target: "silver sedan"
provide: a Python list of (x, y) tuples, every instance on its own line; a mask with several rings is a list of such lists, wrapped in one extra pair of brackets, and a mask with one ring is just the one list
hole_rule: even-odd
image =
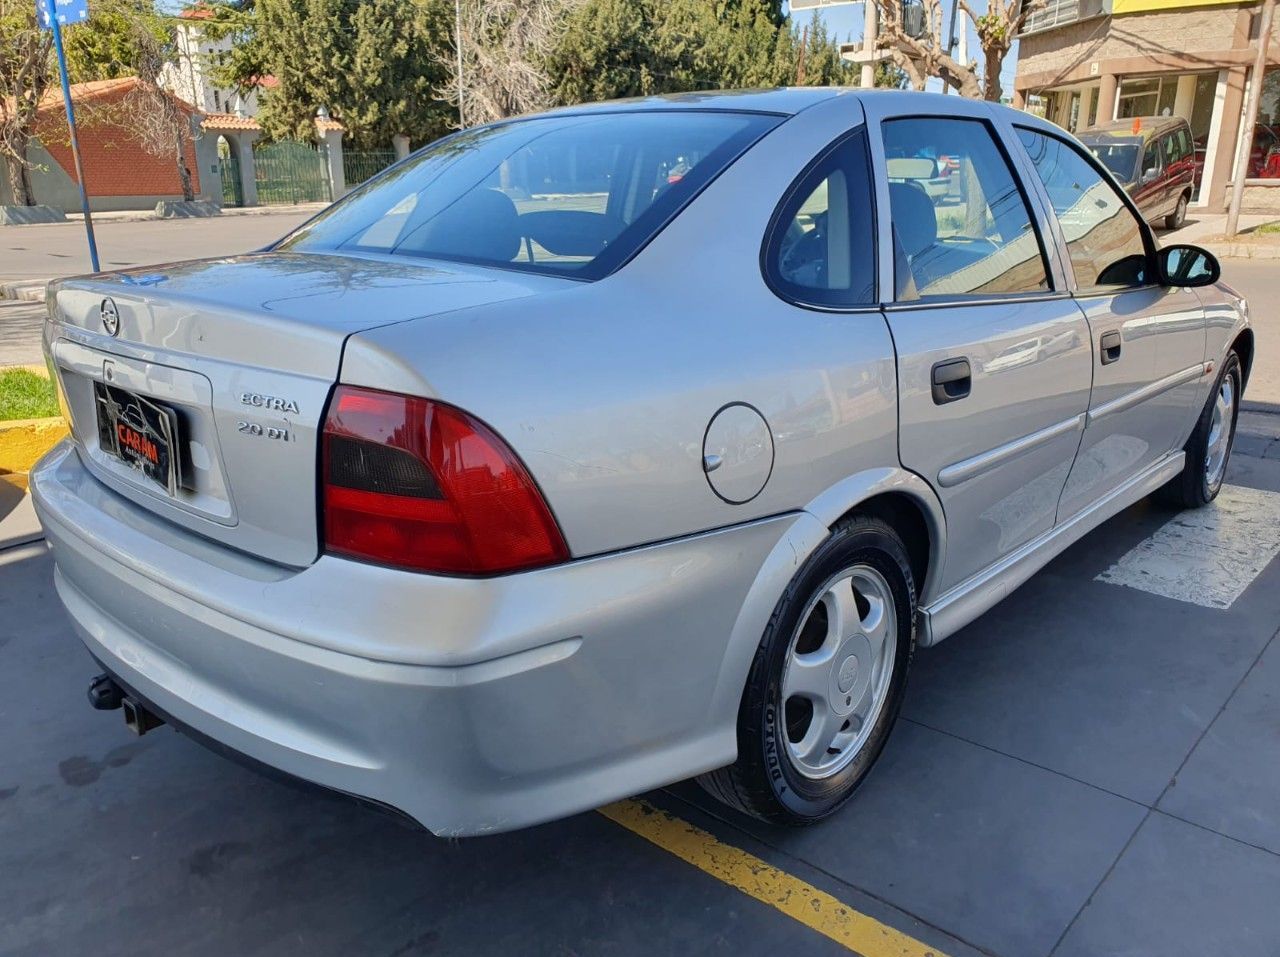
[(45, 343), (74, 433), (35, 469), (30, 486), (56, 560), (57, 591), (100, 670), (89, 697), (142, 733), (164, 721), (260, 764), (400, 810), (438, 834), (473, 834), (530, 825), (694, 775), (726, 803), (773, 822), (812, 823), (837, 809), (867, 776), (895, 724), (913, 652), (957, 632), (1092, 528), (1150, 492), (1184, 508), (1207, 504), (1220, 489), (1255, 344), (1243, 300), (1222, 283), (1212, 255), (1186, 245), (1160, 249), (1131, 202), (1089, 152), (1056, 126), (996, 105), (922, 94), (810, 89), (682, 96), (568, 109), (464, 131), (418, 151), (263, 252), (64, 280), (51, 286)]

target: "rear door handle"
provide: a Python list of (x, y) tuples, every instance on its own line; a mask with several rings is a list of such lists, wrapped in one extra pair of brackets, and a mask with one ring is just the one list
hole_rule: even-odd
[(938, 405), (950, 403), (966, 397), (970, 394), (972, 381), (970, 364), (966, 357), (939, 362), (932, 367), (931, 378), (933, 402)]
[(1100, 339), (1100, 347), (1101, 365), (1112, 364), (1120, 359), (1122, 350), (1122, 339), (1119, 331), (1112, 331), (1104, 332)]

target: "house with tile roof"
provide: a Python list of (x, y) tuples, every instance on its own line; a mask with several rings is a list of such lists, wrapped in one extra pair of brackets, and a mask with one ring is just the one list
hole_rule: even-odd
[[(173, 156), (157, 156), (144, 149), (128, 123), (129, 97), (142, 81), (132, 76), (117, 79), (82, 83), (71, 86), (87, 188), (93, 211), (153, 208), (158, 201), (183, 199), (181, 179)], [(33, 166), (30, 175), (36, 203), (78, 212), (80, 201), (61, 88), (55, 86), (46, 93), (38, 112), (28, 156)], [(193, 136), (187, 146), (185, 158), (197, 199), (220, 201), (221, 188), (216, 163), (216, 150), (210, 137)], [(196, 132), (202, 115), (190, 104), (175, 98), (178, 104), (191, 118)], [(6, 179), (0, 178), (0, 205), (13, 204)]]

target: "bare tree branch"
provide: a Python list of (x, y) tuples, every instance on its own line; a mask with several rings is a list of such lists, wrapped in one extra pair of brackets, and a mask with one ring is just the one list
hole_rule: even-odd
[(187, 164), (187, 148), (197, 130), (197, 120), (194, 111), (159, 86), (160, 75), (171, 54), (143, 25), (133, 24), (135, 51), (133, 66), (140, 82), (125, 96), (124, 104), (130, 133), (143, 149), (157, 158), (172, 157), (179, 176), (184, 200), (189, 202), (195, 199), (191, 172)]
[(959, 62), (950, 55), (942, 38), (942, 0), (923, 0), (925, 28), (920, 37), (913, 37), (904, 29), (901, 0), (874, 0), (879, 15), (881, 43), (887, 46), (890, 59), (907, 73), (915, 90), (923, 90), (928, 77), (937, 77), (964, 96), (978, 99), (982, 92), (973, 66)]
[(1013, 43), (1024, 26), (1028, 16), (1043, 6), (1046, 0), (987, 0), (987, 10), (981, 14), (977, 13), (966, 0), (958, 0), (961, 8), (973, 24), (983, 55), (984, 76), (983, 81), (983, 95), (985, 99), (999, 102), (1003, 93), (1000, 77), (1004, 62)]
[[(471, 125), (534, 111), (550, 105), (550, 79), (542, 67), (561, 37), (572, 11), (585, 0), (462, 0), (462, 67), (463, 125)], [(458, 67), (455, 49), (440, 54), (440, 61), (449, 78), (436, 93), (453, 104), (458, 104)]]
[(28, 153), (40, 104), (53, 80), (50, 31), (40, 29), (36, 21), (35, 5), (18, 0), (0, 0), (0, 154), (5, 164), (7, 178), (15, 204), (31, 206), (35, 202), (29, 175), (31, 166)]

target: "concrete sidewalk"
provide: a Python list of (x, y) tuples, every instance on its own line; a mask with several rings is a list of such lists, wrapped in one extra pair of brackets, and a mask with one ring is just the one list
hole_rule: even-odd
[(1280, 259), (1280, 235), (1258, 236), (1254, 231), (1263, 224), (1280, 220), (1280, 214), (1242, 214), (1239, 223), (1240, 231), (1233, 240), (1225, 240), (1226, 214), (1203, 214), (1190, 210), (1185, 224), (1177, 230), (1157, 230), (1157, 239), (1163, 246), (1184, 243), (1205, 247), (1220, 259)]

